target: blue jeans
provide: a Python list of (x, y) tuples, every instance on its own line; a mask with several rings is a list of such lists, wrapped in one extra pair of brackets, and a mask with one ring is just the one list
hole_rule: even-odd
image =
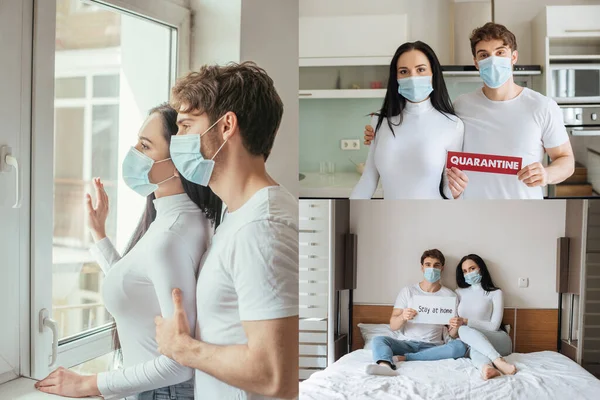
[(139, 400), (194, 400), (194, 377), (190, 380), (176, 385), (148, 391), (138, 394), (136, 399)]
[(408, 340), (399, 340), (384, 336), (379, 336), (374, 338), (372, 344), (374, 362), (384, 361), (389, 363), (393, 369), (396, 369), (393, 359), (394, 355), (405, 356), (407, 361), (428, 361), (446, 359), (454, 359), (464, 357), (467, 351), (467, 347), (461, 340), (455, 339), (451, 339), (447, 344), (439, 345), (423, 342)]

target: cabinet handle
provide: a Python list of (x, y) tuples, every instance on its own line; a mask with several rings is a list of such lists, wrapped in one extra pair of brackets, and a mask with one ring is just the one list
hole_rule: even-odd
[(52, 332), (53, 337), (52, 344), (52, 354), (51, 361), (49, 365), (50, 369), (54, 367), (56, 363), (58, 351), (58, 333), (56, 321), (55, 321), (49, 317), (48, 309), (41, 309), (39, 316), (39, 329), (41, 334), (47, 326)]
[(565, 32), (568, 33), (596, 33), (600, 32), (600, 29), (566, 29)]

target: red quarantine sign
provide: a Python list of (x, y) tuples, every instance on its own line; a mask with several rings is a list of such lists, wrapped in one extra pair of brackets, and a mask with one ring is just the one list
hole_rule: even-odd
[(501, 156), (496, 155), (456, 152), (448, 152), (446, 168), (456, 167), (461, 170), (490, 173), (516, 175), (522, 169), (522, 158), (517, 157)]

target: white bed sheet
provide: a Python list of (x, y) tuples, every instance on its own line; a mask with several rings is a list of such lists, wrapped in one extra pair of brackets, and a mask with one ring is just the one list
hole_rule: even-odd
[(308, 379), (300, 383), (300, 400), (343, 399), (420, 399), (453, 400), (463, 399), (476, 400), (547, 400), (551, 399), (564, 400), (600, 400), (600, 381), (577, 364), (559, 353), (548, 351), (524, 354), (516, 353), (505, 358), (517, 366), (518, 372), (513, 376), (503, 376), (485, 381), (469, 359), (403, 362), (398, 364), (399, 375), (395, 377), (370, 376), (365, 373), (365, 366), (372, 362), (372, 351), (361, 349), (348, 354), (323, 371), (315, 373)]

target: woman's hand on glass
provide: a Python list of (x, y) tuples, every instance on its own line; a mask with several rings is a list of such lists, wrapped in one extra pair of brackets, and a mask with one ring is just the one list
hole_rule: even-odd
[(100, 178), (94, 178), (93, 182), (96, 198), (96, 204), (94, 205), (90, 194), (86, 192), (86, 203), (88, 214), (88, 226), (95, 241), (100, 241), (106, 237), (105, 227), (107, 218), (109, 211), (109, 199)]

